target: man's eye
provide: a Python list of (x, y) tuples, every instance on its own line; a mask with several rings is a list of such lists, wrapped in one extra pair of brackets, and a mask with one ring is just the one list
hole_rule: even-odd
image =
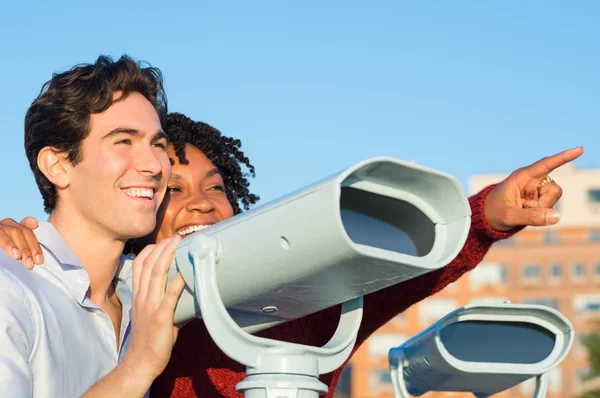
[(114, 143), (116, 144), (120, 144), (131, 145), (131, 143), (132, 143), (130, 139), (124, 139), (120, 140)]
[(160, 142), (158, 142), (153, 145), (162, 149), (162, 150), (166, 150), (167, 148), (167, 144)]
[(222, 185), (215, 185), (217, 186), (210, 187), (209, 190), (215, 190), (224, 192), (225, 190), (224, 186)]
[(168, 186), (167, 188), (167, 192), (182, 192), (182, 188), (178, 186)]

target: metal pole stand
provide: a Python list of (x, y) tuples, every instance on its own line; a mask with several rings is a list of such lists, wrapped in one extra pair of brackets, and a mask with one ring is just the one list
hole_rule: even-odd
[(318, 380), (319, 375), (329, 373), (340, 367), (350, 355), (355, 344), (362, 317), (363, 305), (362, 296), (342, 304), (342, 313), (337, 329), (330, 341), (322, 347), (314, 347), (258, 337), (250, 334), (241, 329), (230, 316), (220, 296), (217, 284), (216, 265), (218, 261), (219, 249), (218, 241), (213, 237), (200, 234), (191, 235), (190, 252), (194, 266), (194, 279), (196, 296), (206, 328), (217, 345), (226, 355), (247, 367), (247, 378), (236, 385), (236, 390), (243, 393), (246, 398), (316, 398), (328, 391), (327, 386)]

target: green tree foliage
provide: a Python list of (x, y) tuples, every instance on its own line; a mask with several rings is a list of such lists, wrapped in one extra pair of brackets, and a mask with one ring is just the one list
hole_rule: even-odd
[[(582, 338), (582, 342), (587, 350), (589, 358), (589, 372), (585, 379), (587, 380), (598, 379), (600, 382), (600, 332), (596, 332)], [(600, 386), (592, 391), (585, 392), (577, 397), (579, 398), (600, 398)]]

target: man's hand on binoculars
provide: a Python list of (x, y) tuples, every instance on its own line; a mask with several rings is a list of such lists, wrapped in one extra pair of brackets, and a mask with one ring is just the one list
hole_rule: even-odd
[(123, 361), (128, 363), (128, 367), (136, 368), (136, 373), (145, 382), (152, 382), (165, 368), (169, 360), (179, 330), (174, 324), (174, 312), (179, 298), (185, 285), (184, 281), (180, 274), (167, 288), (167, 275), (177, 244), (181, 241), (181, 237), (177, 234), (171, 238), (165, 239), (157, 244), (145, 247), (135, 259), (133, 265), (132, 301), (131, 318), (131, 345)]
[(562, 188), (548, 176), (554, 170), (572, 161), (582, 155), (583, 147), (577, 147), (542, 159), (528, 166), (516, 170), (489, 192), (485, 200), (485, 217), (490, 227), (498, 231), (506, 231), (521, 226), (546, 226), (556, 224), (560, 219), (560, 214), (552, 208), (562, 195)]

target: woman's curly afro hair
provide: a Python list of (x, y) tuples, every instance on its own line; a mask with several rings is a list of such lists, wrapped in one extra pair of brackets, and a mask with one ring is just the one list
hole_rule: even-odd
[[(255, 176), (255, 168), (241, 150), (241, 140), (222, 135), (219, 130), (203, 122), (196, 122), (181, 113), (171, 113), (167, 115), (166, 132), (181, 164), (189, 164), (185, 152), (186, 143), (193, 145), (206, 155), (209, 160), (218, 168), (223, 178), (228, 199), (233, 208), (235, 214), (239, 214), (242, 210), (240, 203), (246, 211), (259, 200), (259, 196), (250, 192), (249, 188), (248, 175)], [(248, 172), (242, 170), (243, 165), (247, 168)]]

